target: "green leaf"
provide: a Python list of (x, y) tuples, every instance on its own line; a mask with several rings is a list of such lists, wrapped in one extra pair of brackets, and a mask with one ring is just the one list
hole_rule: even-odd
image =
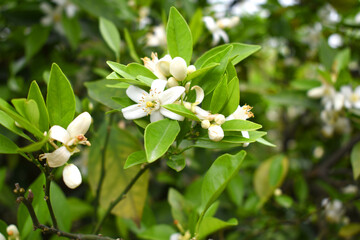
[(229, 183), (227, 186), (227, 192), (231, 201), (238, 207), (242, 206), (243, 201), (244, 197), (245, 190), (244, 181), (243, 177), (238, 174), (234, 176), (234, 177)]
[[(130, 133), (115, 126), (112, 126), (111, 129), (105, 157), (105, 170), (106, 174), (104, 179), (100, 196), (100, 207), (105, 209), (125, 188), (130, 182), (140, 169), (140, 166), (134, 166), (125, 170), (124, 169), (124, 165), (126, 160), (131, 153), (141, 150), (142, 147), (139, 141), (132, 135)], [(149, 173), (147, 170), (133, 186), (126, 196), (112, 211), (113, 214), (126, 218), (132, 219), (136, 222), (140, 222), (142, 216), (144, 205), (146, 200), (148, 185)], [(106, 138), (107, 127), (104, 123), (97, 132), (98, 136), (94, 136), (94, 140), (90, 149), (88, 167), (89, 183), (93, 194), (95, 194), (99, 182), (102, 156), (104, 143)]]
[[(277, 155), (261, 163), (261, 164), (256, 170), (253, 178), (253, 182), (256, 194), (261, 198), (260, 206), (265, 203), (272, 194), (273, 194), (274, 190), (280, 186), (284, 180), (287, 174), (289, 162), (286, 156), (281, 155)], [(275, 171), (274, 169), (279, 161), (281, 161), (281, 165), (282, 171)], [(270, 176), (271, 172), (277, 174), (281, 176)], [(274, 181), (271, 184), (270, 181)], [(271, 178), (275, 180), (270, 180)], [(276, 179), (276, 183), (274, 183)], [(273, 168), (273, 170), (270, 169)]]
[(168, 51), (172, 58), (179, 57), (183, 58), (187, 63), (189, 65), (192, 55), (192, 50), (193, 42), (190, 29), (185, 20), (178, 11), (175, 7), (171, 7), (168, 21), (166, 31), (167, 35), (167, 39)]
[(115, 54), (117, 60), (119, 60), (120, 56), (120, 35), (115, 25), (110, 21), (100, 16), (99, 21), (99, 28), (102, 36), (106, 43)]
[(139, 63), (141, 62), (139, 57), (136, 51), (134, 44), (132, 40), (129, 32), (127, 28), (124, 28), (124, 33), (125, 39), (130, 55), (133, 60)]
[(47, 108), (49, 114), (50, 124), (51, 126), (56, 125), (66, 128), (73, 119), (75, 112), (75, 97), (71, 85), (69, 81), (61, 70), (58, 65), (54, 63), (52, 66), (50, 74), (50, 79), (48, 85), (47, 96), (46, 100)]
[(355, 180), (359, 178), (360, 174), (360, 143), (357, 143), (353, 148), (351, 152), (351, 156), (350, 156), (352, 168), (353, 170), (353, 176)]
[[(113, 78), (107, 78), (107, 79), (111, 80), (115, 80), (118, 82), (115, 84), (107, 84), (106, 87), (110, 88), (126, 88), (130, 85), (133, 85), (141, 87), (148, 87), (148, 85), (140, 81), (132, 79), (120, 78), (119, 79)], [(126, 87), (125, 87), (125, 83), (127, 84)]]
[(110, 68), (121, 76), (128, 79), (136, 79), (136, 76), (131, 75), (133, 74), (128, 73), (127, 67), (125, 65), (111, 61), (108, 61), (106, 62)]
[(319, 57), (320, 61), (323, 65), (328, 71), (332, 71), (331, 70), (334, 59), (336, 55), (336, 50), (329, 47), (329, 46), (326, 40), (324, 39), (322, 39), (319, 45)]
[(167, 162), (166, 162), (169, 167), (178, 172), (182, 171), (185, 167), (186, 166), (185, 157), (182, 155), (171, 155), (167, 160)]
[(347, 48), (337, 53), (337, 55), (335, 57), (335, 62), (334, 62), (336, 70), (337, 74), (338, 73), (342, 70), (348, 70), (348, 66), (351, 59), (350, 56), (350, 50), (351, 49)]
[(113, 109), (117, 109), (121, 107), (121, 106), (112, 99), (113, 96), (119, 97), (124, 96), (126, 96), (126, 89), (114, 88), (110, 88), (106, 86), (116, 84), (119, 82), (116, 80), (98, 80), (100, 81), (86, 82), (85, 85), (88, 90), (88, 93), (91, 98)]
[(145, 230), (136, 236), (142, 239), (151, 240), (169, 240), (171, 235), (176, 232), (174, 228), (168, 225), (162, 224), (158, 224), (160, 225), (155, 225)]
[(159, 121), (151, 123), (146, 127), (144, 137), (144, 143), (147, 161), (151, 163), (158, 159), (165, 154), (169, 147), (171, 146), (180, 130), (178, 122), (174, 120), (164, 119)]
[(276, 196), (275, 199), (278, 204), (285, 208), (290, 208), (293, 204), (293, 200), (290, 196), (284, 195), (279, 195), (281, 196)]
[(227, 103), (221, 113), (227, 116), (233, 113), (237, 108), (239, 104), (240, 100), (240, 92), (239, 81), (237, 77), (236, 76), (231, 80), (229, 81), (227, 89), (227, 97), (228, 95)]
[(0, 153), (5, 154), (16, 154), (18, 149), (18, 146), (12, 141), (8, 138), (1, 134), (0, 135)]
[(186, 81), (189, 81), (196, 78), (202, 78), (207, 72), (220, 65), (219, 63), (212, 63), (207, 66), (199, 69), (198, 69), (195, 71), (191, 73), (187, 76)]
[(339, 236), (346, 239), (349, 239), (356, 235), (360, 233), (360, 223), (353, 222), (355, 223), (352, 223), (342, 226), (339, 232)]
[(146, 163), (147, 162), (146, 155), (145, 151), (142, 150), (142, 151), (133, 152), (133, 153), (129, 155), (125, 163), (124, 168), (125, 169), (130, 168), (130, 167), (144, 163)]
[(260, 139), (259, 137), (256, 141), (267, 146), (272, 147), (277, 147), (275, 146), (277, 145), (273, 144), (265, 139), (260, 137)]
[(191, 209), (190, 204), (184, 197), (183, 195), (176, 190), (172, 188), (170, 188), (168, 192), (168, 201), (171, 207), (171, 213), (174, 220), (174, 221), (178, 221), (182, 226), (185, 229), (187, 229), (188, 221), (188, 213), (189, 215)]
[(235, 120), (230, 120), (221, 125), (222, 129), (226, 132), (227, 131), (253, 131), (261, 128), (262, 126), (256, 123), (249, 121), (237, 119), (233, 119)]
[(37, 128), (33, 126), (30, 122), (16, 112), (7, 102), (0, 98), (0, 110), (2, 110), (4, 112), (14, 120), (25, 129), (34, 135), (36, 138), (41, 139), (44, 137), (43, 133)]
[(210, 107), (210, 111), (213, 113), (218, 113), (223, 107), (227, 101), (228, 96), (227, 95), (228, 90), (227, 83), (227, 78), (223, 75), (219, 83), (214, 90), (211, 100)]
[(39, 112), (39, 118), (40, 116), (39, 123), (39, 128), (42, 132), (50, 130), (49, 129), (49, 118), (48, 113), (45, 102), (39, 87), (35, 80), (33, 81), (30, 86), (30, 87), (27, 98), (29, 100), (31, 99), (35, 101), (37, 105)]
[(53, 208), (54, 213), (56, 217), (59, 227), (59, 229), (65, 229), (62, 231), (70, 231), (71, 225), (71, 221), (68, 220), (72, 218), (71, 217), (72, 213), (69, 211), (64, 211), (64, 209), (69, 209), (65, 194), (64, 194), (59, 186), (54, 182), (50, 185), (50, 196)]
[(50, 28), (41, 26), (42, 25), (36, 25), (34, 26), (33, 26), (30, 33), (27, 37), (25, 41), (25, 51), (26, 61), (29, 61), (42, 47), (46, 42), (47, 41), (50, 30)]
[[(262, 137), (266, 135), (268, 133), (261, 131), (249, 131), (249, 138), (245, 138), (237, 132), (225, 132), (225, 136), (222, 141), (224, 142), (235, 143), (242, 143), (249, 142), (247, 143), (255, 142), (257, 139)], [(230, 135), (227, 135), (228, 134)]]
[(190, 120), (200, 121), (200, 119), (192, 112), (185, 107), (185, 106), (177, 104), (168, 104), (163, 106), (161, 106), (171, 111), (187, 118), (192, 119)]
[(20, 128), (15, 125), (15, 120), (5, 113), (6, 112), (0, 111), (0, 124), (9, 130), (18, 135), (30, 141), (32, 141), (31, 138), (30, 138), (25, 134), (23, 132)]
[(45, 136), (41, 141), (33, 143), (25, 147), (20, 148), (19, 147), (18, 152), (22, 152), (26, 153), (33, 152), (40, 150), (47, 142), (49, 138), (49, 134)]
[(8, 226), (4, 221), (0, 219), (0, 232), (5, 238), (6, 240), (8, 237), (8, 235), (6, 230)]
[(157, 79), (157, 78), (152, 71), (151, 71), (143, 65), (142, 65), (138, 63), (131, 63), (127, 65), (126, 68), (128, 72), (129, 73), (133, 76), (138, 77), (139, 75), (152, 79)]
[(90, 217), (93, 213), (94, 212), (93, 207), (91, 204), (78, 198), (74, 197), (70, 197), (66, 199), (69, 210), (67, 211), (71, 213), (71, 221), (79, 220), (82, 218), (87, 216)]
[(246, 154), (243, 150), (235, 155), (225, 154), (217, 158), (211, 166), (207, 172), (204, 178), (202, 185), (201, 193), (202, 199), (200, 208), (203, 215), (210, 206), (220, 195), (226, 187), (230, 180), (237, 174), (244, 159)]
[(275, 157), (272, 161), (270, 165), (269, 174), (269, 183), (271, 187), (276, 186), (279, 182), (281, 179), (283, 171), (283, 166), (282, 161), (283, 163), (283, 158), (280, 154), (280, 156)]
[(238, 221), (234, 218), (231, 219), (226, 222), (216, 218), (212, 217), (207, 217), (202, 220), (202, 221), (199, 228), (198, 239), (203, 239), (209, 235), (218, 231), (222, 229), (228, 228), (234, 226), (238, 225)]
[(149, 87), (151, 87), (152, 83), (154, 79), (150, 78), (140, 75), (139, 74), (136, 78), (141, 82)]
[(203, 23), (202, 16), (203, 18), (202, 9), (200, 8), (198, 8), (192, 17), (192, 18), (189, 25), (190, 25), (190, 28), (193, 39), (193, 45), (195, 45), (202, 34), (203, 32)]
[(65, 15), (64, 13), (61, 19), (61, 23), (63, 27), (65, 34), (69, 42), (72, 49), (76, 49), (78, 46), (81, 36), (81, 27), (78, 19), (74, 17), (70, 18)]
[(39, 123), (40, 115), (38, 107), (36, 102), (33, 100), (32, 99), (28, 100), (24, 98), (20, 98), (22, 99), (12, 99), (12, 103), (17, 111), (19, 113), (28, 120), (31, 124), (37, 128), (39, 128)]

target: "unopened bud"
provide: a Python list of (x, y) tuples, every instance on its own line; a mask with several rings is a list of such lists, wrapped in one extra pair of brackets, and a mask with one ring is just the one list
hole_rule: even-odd
[(211, 125), (209, 120), (203, 120), (201, 123), (201, 127), (204, 129), (208, 129), (210, 126)]
[(213, 141), (217, 142), (222, 140), (224, 136), (224, 132), (222, 128), (220, 127), (222, 126), (216, 125), (211, 125), (208, 129), (208, 131), (209, 139)]
[(65, 166), (63, 170), (63, 180), (66, 185), (70, 188), (73, 189), (77, 187), (81, 184), (82, 180), (81, 174), (78, 168), (73, 164), (69, 164)]
[(175, 77), (178, 81), (182, 81), (186, 78), (187, 74), (187, 65), (184, 59), (180, 57), (176, 57), (171, 61), (170, 66), (170, 71), (171, 75)]
[(187, 70), (187, 74), (190, 74), (196, 71), (196, 67), (193, 65), (189, 65), (191, 66), (188, 66)]
[(188, 93), (189, 92), (191, 83), (189, 82), (188, 81), (185, 85), (185, 92)]
[(179, 86), (179, 84), (174, 77), (170, 77), (167, 82), (167, 85), (165, 85), (169, 88), (177, 86)]
[(221, 114), (216, 114), (214, 120), (216, 124), (220, 125), (224, 123), (225, 121), (225, 116)]
[(276, 190), (275, 188), (274, 195), (277, 196), (283, 195), (282, 194), (282, 190), (278, 188)]
[(24, 188), (20, 188), (19, 191), (21, 193), (25, 193), (25, 189)]

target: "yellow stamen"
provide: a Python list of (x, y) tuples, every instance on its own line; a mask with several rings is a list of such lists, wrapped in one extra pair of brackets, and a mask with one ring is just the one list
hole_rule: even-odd
[(154, 103), (149, 101), (147, 102), (146, 103), (146, 107), (153, 107), (154, 105)]

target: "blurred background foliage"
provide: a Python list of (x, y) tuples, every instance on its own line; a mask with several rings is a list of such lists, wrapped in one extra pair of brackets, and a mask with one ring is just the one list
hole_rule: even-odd
[[(238, 226), (213, 234), (212, 239), (358, 239), (360, 231), (360, 206), (357, 176), (360, 147), (354, 147), (359, 140), (359, 110), (347, 111), (342, 114), (349, 120), (350, 128), (334, 127), (330, 134), (324, 130), (325, 123), (321, 118), (322, 105), (318, 99), (312, 99), (307, 96), (307, 91), (320, 85), (329, 76), (337, 79), (331, 83), (338, 90), (342, 85), (349, 84), (354, 87), (359, 86), (360, 22), (360, 9), (358, 0), (300, 0), (296, 1), (284, 0), (183, 0), (129, 0), (55, 0), (51, 1), (29, 0), (4, 0), (0, 4), (0, 97), (6, 99), (25, 97), (32, 80), (36, 80), (45, 92), (51, 64), (56, 61), (71, 82), (76, 95), (77, 113), (89, 111), (95, 120), (88, 138), (94, 143), (92, 148), (74, 160), (81, 169), (85, 182), (75, 191), (65, 188), (58, 171), (57, 181), (67, 197), (67, 211), (72, 213), (72, 231), (90, 231), (92, 210), (90, 203), (94, 199), (90, 188), (96, 181), (99, 161), (94, 156), (99, 154), (101, 142), (110, 116), (105, 114), (114, 102), (100, 94), (96, 81), (104, 78), (111, 72), (106, 64), (106, 60), (119, 61), (124, 64), (136, 61), (140, 63), (142, 58), (156, 51), (161, 56), (167, 52), (162, 33), (171, 6), (176, 6), (189, 23), (194, 39), (193, 62), (211, 47), (212, 37), (202, 21), (202, 16), (211, 16), (217, 18), (239, 16), (239, 24), (226, 30), (231, 42), (237, 42), (262, 45), (261, 51), (237, 65), (236, 69), (240, 80), (241, 104), (252, 105), (256, 123), (262, 124), (264, 131), (268, 131), (267, 139), (275, 144), (274, 148), (254, 143), (245, 149), (248, 154), (238, 175), (233, 179), (220, 199), (216, 215), (223, 219), (236, 217), (239, 222)], [(149, 174), (148, 194), (133, 200), (133, 204), (143, 206), (134, 214), (115, 210), (113, 218), (106, 222), (103, 234), (113, 236), (119, 235), (126, 239), (136, 239), (136, 235), (157, 224), (172, 224), (171, 206), (168, 201), (168, 189), (173, 188), (180, 192), (190, 201), (196, 203), (199, 196), (197, 191), (201, 177), (217, 156), (224, 152), (195, 149), (186, 155), (187, 167), (178, 173), (166, 166), (165, 162), (159, 160)], [(8, 223), (17, 223), (17, 207), (12, 190), (15, 181), (28, 188), (41, 172), (19, 155), (0, 155), (0, 218)], [(111, 181), (124, 171), (122, 167), (129, 151), (139, 148), (141, 136), (135, 126), (124, 121), (121, 114), (114, 114), (112, 141), (113, 145), (107, 160), (110, 171), (105, 191), (109, 194), (124, 185), (123, 181)], [(110, 48), (102, 37), (99, 25), (99, 18), (104, 18), (114, 23), (120, 32), (121, 44)], [(0, 131), (15, 141), (17, 136), (0, 126)], [(117, 89), (109, 88), (110, 96), (116, 95)], [(108, 106), (101, 104), (97, 101), (107, 102)]]

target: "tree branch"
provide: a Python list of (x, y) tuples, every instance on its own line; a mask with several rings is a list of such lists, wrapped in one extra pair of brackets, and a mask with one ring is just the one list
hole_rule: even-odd
[(47, 205), (51, 218), (54, 228), (58, 228), (57, 220), (56, 219), (52, 206), (50, 198), (50, 187), (52, 178), (52, 174), (50, 168), (46, 165), (45, 170), (46, 170), (44, 174), (45, 174), (46, 181), (44, 189), (45, 194), (45, 198)]

